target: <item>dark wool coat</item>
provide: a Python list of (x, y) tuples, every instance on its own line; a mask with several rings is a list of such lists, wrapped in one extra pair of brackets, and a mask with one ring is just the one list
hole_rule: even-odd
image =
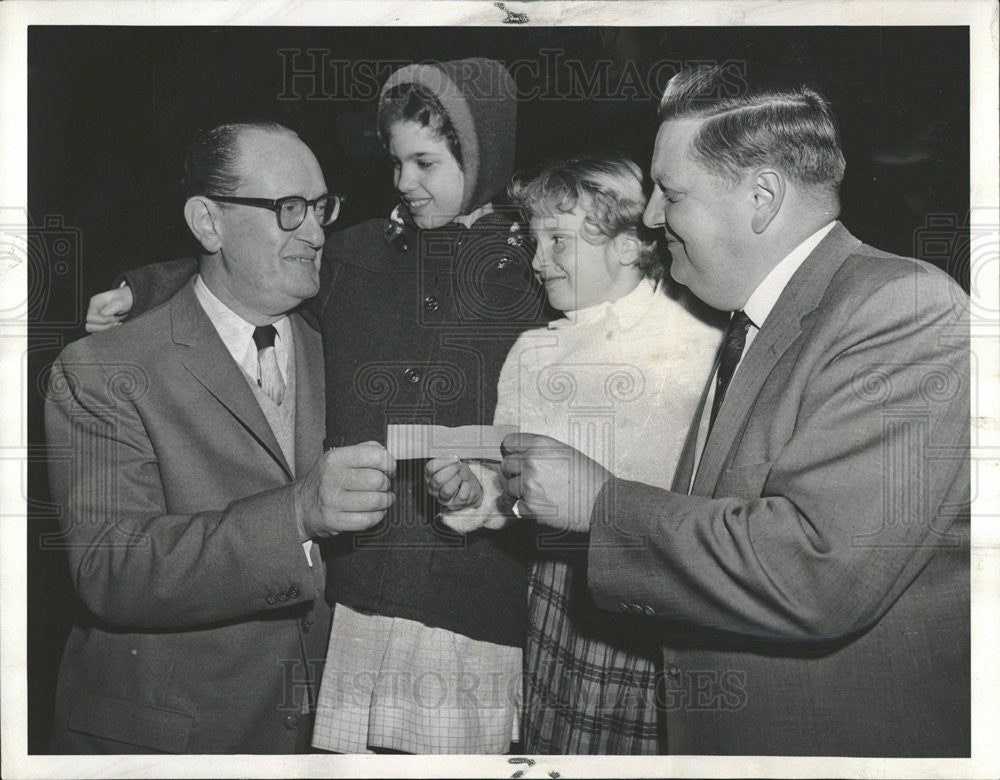
[[(391, 244), (384, 238), (386, 220), (372, 220), (331, 237), (325, 247), (323, 286), (312, 306), (324, 339), (327, 382), (327, 445), (339, 446), (369, 439), (384, 441), (387, 424), (420, 423), (450, 426), (492, 423), (499, 371), (518, 333), (543, 321), (543, 298), (528, 268), (534, 245), (510, 230), (511, 221), (491, 213), (467, 228), (455, 224), (427, 232), (405, 225)], [(521, 526), (498, 532), (484, 530), (462, 537), (435, 521), (439, 506), (428, 496), (422, 475), (423, 461), (401, 461), (393, 487), (397, 497), (384, 522), (367, 532), (335, 538), (328, 548), (328, 600), (384, 615), (405, 617), (486, 641), (519, 646), (524, 643), (526, 590), (524, 530)]]

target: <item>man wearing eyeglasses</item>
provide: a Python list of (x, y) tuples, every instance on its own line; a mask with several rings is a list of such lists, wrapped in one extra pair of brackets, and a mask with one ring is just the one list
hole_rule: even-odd
[(294, 133), (278, 124), (224, 125), (198, 135), (187, 151), (185, 220), (203, 248), (197, 276), (165, 304), (119, 327), (68, 345), (52, 367), (46, 411), (47, 445), (68, 455), (50, 463), (50, 477), (76, 591), (85, 608), (73, 627), (60, 669), (53, 748), (57, 753), (291, 753), (308, 748), (312, 710), (329, 628), (329, 610), (323, 602), (324, 567), (312, 540), (367, 528), (380, 521), (393, 499), (388, 483), (396, 464), (381, 445), (371, 442), (323, 452), (324, 387), (320, 337), (290, 311), (317, 292), (324, 228), (337, 218), (341, 198), (328, 192), (316, 157)]

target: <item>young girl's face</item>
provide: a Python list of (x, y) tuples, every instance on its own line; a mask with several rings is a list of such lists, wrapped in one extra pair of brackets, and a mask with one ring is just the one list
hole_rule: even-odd
[(464, 175), (457, 161), (448, 148), (447, 143), (430, 128), (411, 121), (393, 123), (389, 128), (388, 149), (394, 168), (394, 185), (419, 228), (434, 228), (449, 223), (460, 215), (464, 190)]
[(615, 299), (623, 285), (629, 262), (623, 263), (619, 245), (615, 240), (601, 238), (600, 242), (582, 232), (587, 214), (579, 204), (570, 212), (557, 212), (552, 216), (533, 217), (530, 221), (530, 228), (537, 241), (537, 249), (532, 262), (532, 266), (539, 281), (543, 284), (550, 304), (560, 311), (572, 311)]

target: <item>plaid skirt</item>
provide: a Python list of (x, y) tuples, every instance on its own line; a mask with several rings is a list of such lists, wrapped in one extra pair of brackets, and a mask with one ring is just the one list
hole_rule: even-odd
[(523, 734), (524, 752), (540, 754), (657, 754), (658, 749), (656, 670), (662, 664), (660, 650), (650, 626), (630, 616), (621, 616), (596, 608), (586, 590), (586, 571), (563, 561), (547, 560), (534, 563), (529, 575), (529, 627), (525, 651)]

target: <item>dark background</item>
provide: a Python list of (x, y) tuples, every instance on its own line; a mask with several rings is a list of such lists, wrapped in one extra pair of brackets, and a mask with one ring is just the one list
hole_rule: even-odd
[[(272, 118), (294, 127), (317, 154), (330, 188), (350, 197), (337, 228), (388, 213), (394, 203), (390, 171), (373, 131), (377, 88), (393, 68), (407, 62), (482, 56), (515, 63), (520, 102), (516, 164), (526, 166), (540, 158), (611, 149), (629, 153), (647, 170), (655, 129), (656, 91), (683, 62), (730, 62), (734, 73), (787, 72), (829, 97), (840, 123), (847, 163), (842, 220), (858, 237), (882, 249), (929, 260), (946, 269), (968, 290), (969, 272), (962, 236), (969, 208), (969, 47), (966, 27), (932, 28), (245, 28), (31, 27), (28, 35), (29, 290), (28, 421), (29, 452), (45, 452), (41, 397), (47, 367), (66, 343), (80, 337), (88, 296), (107, 288), (122, 269), (150, 260), (170, 258), (191, 251), (176, 185), (184, 144), (195, 129), (238, 117)], [(73, 595), (63, 551), (52, 540), (58, 512), (49, 502), (44, 456), (38, 455), (28, 463), (28, 615), (29, 753), (46, 752), (59, 657), (79, 605)], [(291, 79), (287, 66), (314, 74)]]

